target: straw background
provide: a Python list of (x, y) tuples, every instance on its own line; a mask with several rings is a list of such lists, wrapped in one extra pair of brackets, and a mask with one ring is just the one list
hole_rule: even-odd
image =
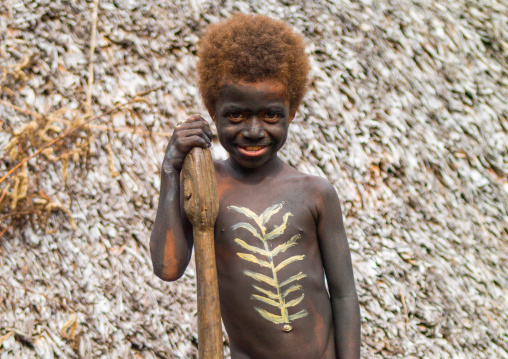
[[(284, 1), (99, 1), (95, 17), (93, 1), (20, 0), (0, 2), (0, 176), (69, 129), (80, 127), (26, 163), (0, 183), (0, 289), (0, 358), (196, 358), (197, 330), (193, 263), (179, 281), (165, 284), (152, 274), (148, 242), (155, 215), (160, 184), (158, 171), (171, 129), (188, 115), (198, 113), (209, 119), (198, 96), (195, 71), (197, 43), (206, 26), (237, 12), (262, 13), (288, 22), (305, 38), (312, 65), (312, 83), (292, 125), (281, 157), (301, 171), (329, 178), (341, 197), (362, 313), (362, 358), (508, 358), (508, 4), (505, 0), (449, 1), (442, 0)], [(212, 149), (217, 160), (226, 157), (217, 142)], [(124, 102), (124, 106), (86, 124), (92, 118)]]

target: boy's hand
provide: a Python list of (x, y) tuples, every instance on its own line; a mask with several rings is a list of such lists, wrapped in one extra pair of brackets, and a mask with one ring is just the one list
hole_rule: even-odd
[(192, 148), (198, 146), (206, 149), (211, 146), (212, 134), (209, 125), (200, 115), (195, 115), (190, 117), (184, 122), (177, 125), (170, 140), (165, 152), (165, 156), (162, 164), (162, 168), (166, 173), (175, 172), (173, 171), (180, 172), (182, 168), (185, 157)]

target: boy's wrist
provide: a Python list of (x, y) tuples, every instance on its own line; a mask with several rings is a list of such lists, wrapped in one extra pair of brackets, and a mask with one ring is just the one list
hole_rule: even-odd
[(171, 175), (179, 175), (181, 171), (181, 166), (180, 168), (176, 168), (171, 162), (166, 159), (165, 159), (162, 164), (161, 170), (162, 174)]
[(180, 174), (181, 171), (178, 170), (170, 166), (165, 167), (163, 166), (162, 168), (162, 172), (167, 175), (173, 175)]

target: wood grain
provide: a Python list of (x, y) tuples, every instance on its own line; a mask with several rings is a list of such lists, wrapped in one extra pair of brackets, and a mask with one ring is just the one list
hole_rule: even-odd
[(198, 330), (198, 350), (200, 359), (223, 359), (223, 349), (218, 287), (214, 243), (214, 225), (218, 212), (219, 206), (215, 173), (212, 159), (209, 149), (196, 148), (192, 149), (185, 159), (182, 170), (184, 185), (184, 205), (185, 211), (193, 227), (197, 280)]

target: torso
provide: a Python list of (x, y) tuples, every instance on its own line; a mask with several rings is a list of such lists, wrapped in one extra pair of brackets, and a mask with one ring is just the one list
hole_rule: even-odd
[(226, 162), (217, 162), (216, 168), (220, 207), (215, 229), (215, 244), (222, 318), (229, 336), (233, 359), (253, 358), (303, 358), (335, 358), (331, 307), (324, 281), (324, 274), (316, 229), (318, 217), (316, 202), (320, 192), (313, 185), (313, 177), (300, 173), (284, 163), (277, 175), (264, 177), (255, 182), (247, 183), (234, 177)]

